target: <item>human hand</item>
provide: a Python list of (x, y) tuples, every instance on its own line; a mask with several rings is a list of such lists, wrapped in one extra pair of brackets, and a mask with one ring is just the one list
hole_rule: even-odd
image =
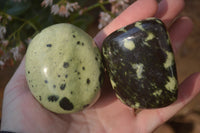
[[(1, 128), (1, 130), (8, 131), (36, 133), (40, 132), (45, 133), (53, 132), (60, 133), (66, 132), (73, 133), (102, 133), (106, 132), (111, 133), (141, 133), (152, 132), (157, 127), (173, 116), (178, 111), (182, 108), (199, 92), (200, 84), (200, 73), (193, 74), (184, 81), (179, 87), (179, 92), (177, 101), (169, 106), (157, 109), (144, 109), (136, 115), (133, 109), (121, 103), (115, 96), (107, 79), (102, 89), (102, 95), (95, 105), (90, 108), (78, 113), (68, 114), (55, 114), (43, 108), (34, 98), (30, 92), (25, 77), (25, 60), (24, 58), (16, 72), (6, 87), (4, 92), (3, 109)], [(167, 27), (169, 32), (174, 52), (176, 53), (182, 43), (188, 35), (192, 28), (192, 24), (189, 18), (185, 17), (178, 18), (174, 21), (178, 14), (180, 13), (184, 6), (184, 0), (163, 0), (158, 6), (155, 0), (139, 0), (133, 4), (101, 31), (97, 35), (94, 39), (100, 48), (104, 39), (104, 38), (117, 29), (121, 27), (145, 18), (155, 16), (163, 20)]]

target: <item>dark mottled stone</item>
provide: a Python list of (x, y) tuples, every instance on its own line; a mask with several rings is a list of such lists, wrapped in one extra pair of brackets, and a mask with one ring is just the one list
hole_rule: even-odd
[(61, 84), (60, 87), (61, 90), (64, 90), (66, 86), (65, 82), (64, 84)]
[(59, 103), (60, 107), (65, 110), (73, 110), (74, 106), (68, 98), (65, 97), (61, 99)]
[(102, 87), (104, 79), (104, 73), (105, 75), (104, 70), (104, 68), (102, 67), (100, 68), (101, 74), (100, 72), (99, 79), (100, 87)]
[(64, 62), (63, 65), (64, 68), (68, 68), (69, 67), (69, 63), (68, 62)]
[(177, 76), (175, 62), (172, 48), (170, 42), (168, 34), (165, 26), (163, 22), (158, 19), (152, 18), (137, 22), (122, 28), (112, 33), (104, 40), (102, 49), (107, 71), (108, 71), (110, 79), (112, 86), (116, 93), (119, 99), (129, 106), (136, 108), (157, 108), (164, 107), (174, 102), (177, 98)]
[(48, 44), (45, 46), (49, 47), (52, 47), (52, 44)]
[(48, 96), (48, 101), (51, 102), (56, 102), (59, 98), (59, 96), (55, 95), (52, 95)]

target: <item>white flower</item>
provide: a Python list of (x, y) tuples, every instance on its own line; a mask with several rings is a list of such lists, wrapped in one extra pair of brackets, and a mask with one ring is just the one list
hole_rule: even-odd
[(74, 10), (76, 10), (80, 8), (79, 4), (76, 2), (73, 3), (67, 2), (66, 6), (66, 10), (68, 10), (72, 12), (74, 12)]
[(6, 27), (1, 25), (0, 26), (0, 41), (2, 39), (3, 41), (4, 38), (5, 33), (6, 35)]
[(118, 15), (129, 6), (129, 0), (109, 0), (113, 2), (110, 3), (112, 4), (111, 11), (113, 13), (117, 16)]
[(55, 15), (59, 13), (59, 8), (58, 4), (54, 4), (51, 8), (51, 13)]
[(64, 16), (67, 17), (71, 14), (69, 12), (64, 5), (61, 5), (59, 11), (58, 15), (59, 14), (60, 16)]
[(100, 18), (98, 28), (100, 29), (106, 26), (112, 19), (110, 15), (106, 12), (100, 12)]
[(7, 40), (2, 40), (1, 42), (4, 47), (7, 47), (9, 43), (9, 41)]
[(51, 8), (51, 13), (55, 15), (59, 14), (57, 15), (61, 16), (68, 17), (72, 11), (73, 13), (74, 11), (79, 9), (80, 7), (78, 3), (76, 2), (73, 3), (67, 2), (66, 5), (60, 5), (60, 8), (58, 4), (53, 5)]
[(43, 0), (43, 3), (42, 1), (41, 6), (44, 6), (46, 8), (48, 6), (52, 6), (53, 2), (53, 0)]
[(3, 67), (5, 64), (1, 59), (0, 62), (0, 67)]
[(15, 47), (10, 50), (10, 51), (13, 55), (14, 60), (17, 61), (22, 59), (22, 54), (20, 52), (20, 47), (18, 46)]

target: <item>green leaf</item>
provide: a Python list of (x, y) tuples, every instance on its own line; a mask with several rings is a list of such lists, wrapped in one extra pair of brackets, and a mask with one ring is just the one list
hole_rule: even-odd
[(23, 0), (20, 2), (14, 2), (14, 0), (6, 0), (6, 3), (5, 3), (3, 11), (11, 15), (17, 16), (22, 14), (23, 13), (24, 13), (30, 8), (31, 4), (31, 0)]
[(69, 22), (77, 26), (86, 31), (87, 30), (89, 25), (93, 22), (94, 22), (94, 16), (92, 16), (88, 14), (84, 14), (84, 15), (77, 17)]
[(0, 9), (3, 9), (6, 2), (6, 0), (0, 0)]

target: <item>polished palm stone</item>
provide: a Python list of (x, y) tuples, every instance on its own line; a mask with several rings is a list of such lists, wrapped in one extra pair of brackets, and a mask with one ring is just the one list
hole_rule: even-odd
[(117, 97), (124, 103), (131, 107), (136, 108), (158, 108), (166, 106), (174, 102), (177, 98), (177, 76), (175, 62), (173, 53), (168, 34), (164, 24), (161, 20), (154, 18), (149, 18), (144, 20), (136, 22), (132, 24), (122, 28), (116, 31), (111, 34), (104, 40), (103, 45), (103, 54), (107, 70), (109, 74), (110, 80)]
[(30, 90), (33, 95), (41, 105), (47, 109), (54, 112), (59, 113), (70, 113), (80, 111), (87, 107), (92, 105), (98, 98), (100, 94), (100, 90), (102, 82), (102, 68), (101, 55), (99, 50), (90, 36), (85, 32), (77, 27), (70, 24), (63, 24), (56, 24), (46, 28), (34, 37), (29, 46), (26, 55), (26, 76)]

